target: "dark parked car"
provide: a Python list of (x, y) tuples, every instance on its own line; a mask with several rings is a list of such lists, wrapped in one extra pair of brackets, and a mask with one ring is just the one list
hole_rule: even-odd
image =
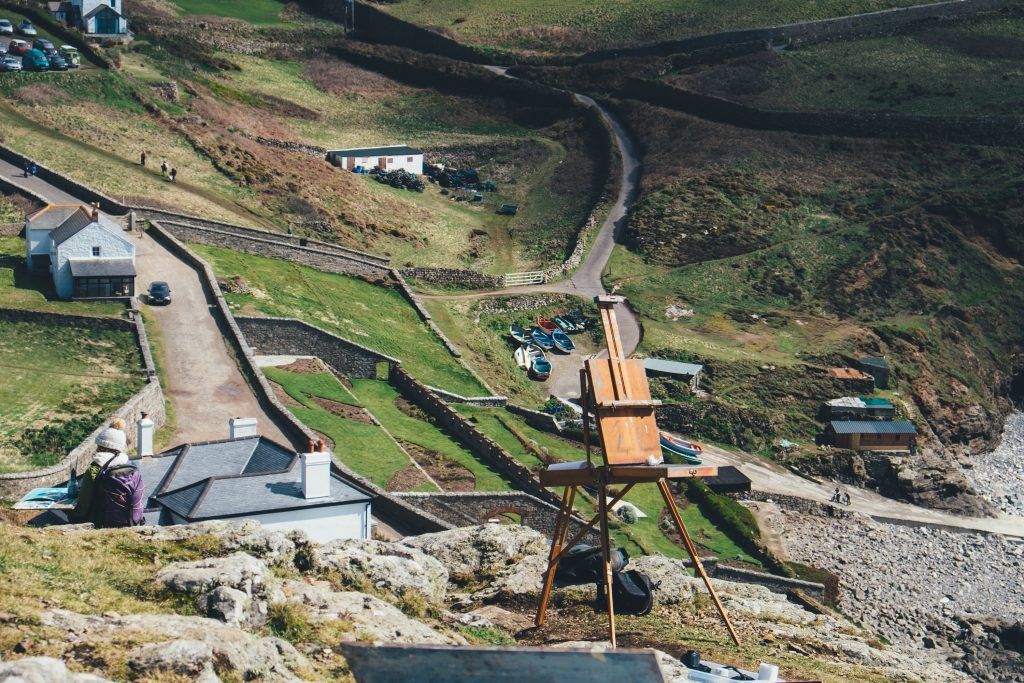
[(29, 20), (25, 19), (19, 24), (17, 28), (17, 32), (23, 35), (28, 36), (37, 36), (37, 31)]
[(51, 41), (43, 38), (36, 38), (32, 43), (33, 48), (38, 49), (46, 53), (51, 50), (55, 51), (55, 47)]
[(147, 302), (152, 305), (166, 305), (171, 303), (171, 290), (166, 282), (157, 281), (150, 284), (147, 296)]
[(70, 68), (68, 62), (65, 60), (54, 51), (54, 54), (48, 55), (49, 65), (49, 69), (52, 71), (66, 71)]
[(30, 44), (23, 40), (15, 39), (9, 42), (7, 49), (9, 55), (19, 57), (23, 55), (31, 49), (32, 49)]
[(5, 19), (0, 19), (0, 35), (14, 35), (14, 28), (12, 24), (9, 20)]

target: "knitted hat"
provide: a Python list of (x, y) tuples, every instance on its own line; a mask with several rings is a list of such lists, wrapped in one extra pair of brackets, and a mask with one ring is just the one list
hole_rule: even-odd
[(112, 427), (107, 427), (99, 432), (95, 439), (97, 446), (111, 450), (119, 453), (123, 453), (127, 451), (127, 437), (123, 430)]

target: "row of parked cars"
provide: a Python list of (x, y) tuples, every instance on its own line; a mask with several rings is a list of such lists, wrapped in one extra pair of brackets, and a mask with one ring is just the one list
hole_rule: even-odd
[(8, 19), (0, 19), (0, 35), (13, 35), (16, 33), (27, 36), (37, 36), (37, 30), (28, 19), (23, 20), (16, 28)]
[(24, 71), (66, 71), (70, 68), (79, 68), (81, 59), (78, 49), (72, 46), (64, 45), (57, 49), (49, 39), (37, 38), (31, 45), (26, 41), (17, 39), (10, 41), (6, 48), (0, 47), (0, 72)]

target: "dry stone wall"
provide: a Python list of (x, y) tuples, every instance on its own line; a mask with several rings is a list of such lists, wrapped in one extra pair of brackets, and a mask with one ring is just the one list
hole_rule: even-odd
[(0, 158), (22, 169), (26, 160), (32, 161), (37, 166), (37, 177), (87, 203), (99, 202), (101, 210), (108, 213), (124, 215), (128, 210), (126, 206), (102, 193), (67, 176), (41, 165), (30, 158), (5, 145), (0, 144)]
[(466, 269), (434, 268), (404, 268), (400, 272), (404, 278), (412, 278), (447, 287), (466, 289), (494, 289), (503, 287), (504, 279), (500, 276), (489, 275)]

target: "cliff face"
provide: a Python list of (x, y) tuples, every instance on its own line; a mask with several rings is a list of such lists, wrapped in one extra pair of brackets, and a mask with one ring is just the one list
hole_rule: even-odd
[[(0, 557), (5, 558), (0, 580), (0, 648), (5, 653), (0, 675), (35, 675), (52, 680), (90, 681), (143, 678), (150, 680), (351, 680), (337, 644), (355, 640), (397, 643), (574, 645), (588, 648), (606, 637), (604, 620), (592, 610), (593, 586), (557, 588), (546, 627), (531, 629), (548, 543), (537, 533), (525, 527), (487, 525), (410, 538), (402, 542), (341, 541), (319, 546), (298, 535), (266, 530), (253, 522), (214, 522), (188, 526), (96, 531), (89, 527), (37, 530), (0, 525)], [(813, 614), (762, 587), (714, 580), (719, 593), (748, 646), (733, 648), (701, 585), (679, 562), (659, 557), (634, 558), (631, 564), (661, 582), (654, 612), (642, 618), (620, 616), (622, 636), (630, 647), (653, 647), (677, 655), (699, 644), (703, 657), (747, 667), (764, 658), (779, 664), (786, 675), (827, 680), (899, 681), (921, 675), (932, 681), (958, 680), (945, 661), (882, 645), (840, 616)], [(684, 675), (677, 660), (663, 653), (662, 662), (673, 681)]]

